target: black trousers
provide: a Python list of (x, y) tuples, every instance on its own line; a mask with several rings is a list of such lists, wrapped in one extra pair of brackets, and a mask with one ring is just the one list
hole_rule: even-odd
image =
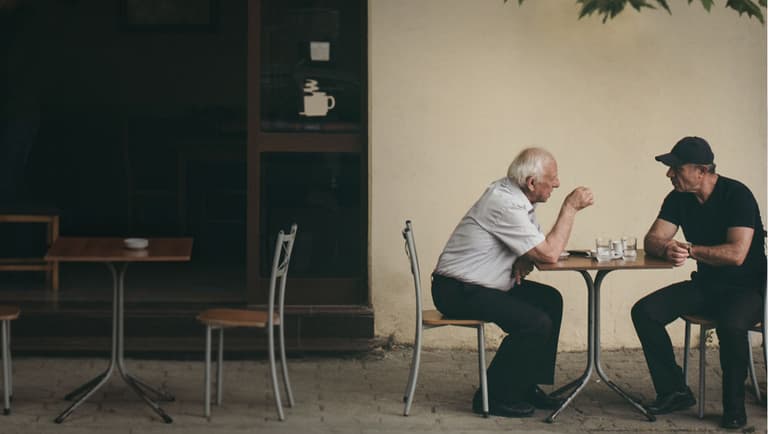
[(747, 338), (748, 330), (762, 318), (763, 303), (761, 286), (747, 287), (708, 284), (695, 280), (675, 283), (651, 294), (638, 301), (632, 308), (632, 319), (642, 346), (656, 392), (661, 395), (680, 390), (685, 386), (681, 368), (676, 362), (670, 338), (665, 326), (682, 315), (691, 314), (707, 315), (717, 322), (716, 330), (720, 346), (720, 363), (723, 375), (722, 394), (724, 412), (744, 413), (744, 383), (747, 375), (749, 351)]
[(527, 280), (506, 292), (477, 285), (467, 284), (455, 279), (433, 274), (432, 283), (432, 296), (437, 309), (447, 317), (462, 319), (477, 319), (495, 323), (507, 333), (487, 371), (489, 396), (497, 400), (512, 402), (523, 399), (527, 390), (537, 384), (553, 384), (554, 372), (562, 313), (562, 297), (554, 287)]

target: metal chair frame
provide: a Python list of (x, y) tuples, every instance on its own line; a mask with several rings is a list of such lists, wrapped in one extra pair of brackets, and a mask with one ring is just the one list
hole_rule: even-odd
[(473, 328), (477, 331), (479, 377), (483, 406), (483, 416), (488, 418), (489, 410), (485, 354), (484, 321), (476, 320), (456, 320), (442, 317), (426, 320), (423, 315), (427, 313), (433, 316), (440, 315), (435, 311), (424, 311), (422, 305), (422, 297), (420, 281), (420, 271), (413, 233), (412, 223), (409, 219), (405, 224), (402, 234), (405, 240), (405, 251), (410, 261), (411, 272), (414, 281), (416, 304), (416, 325), (414, 347), (409, 376), (403, 400), (405, 404), (404, 409), (404, 417), (409, 415), (415, 392), (421, 356), (422, 335), (424, 330), (448, 326), (453, 326)]
[(13, 394), (12, 362), (10, 349), (11, 337), (11, 321), (17, 319), (19, 315), (19, 308), (15, 306), (2, 306), (0, 309), (0, 341), (2, 355), (3, 397), (4, 407), (3, 411), (4, 415), (9, 415), (11, 411), (10, 404)]
[[(204, 417), (210, 417), (211, 390), (211, 363), (212, 330), (218, 330), (218, 350), (216, 366), (216, 404), (220, 406), (222, 402), (223, 386), (223, 340), (225, 328), (244, 327), (266, 328), (268, 336), (268, 352), (272, 384), (279, 420), (285, 420), (280, 390), (278, 384), (275, 351), (275, 325), (278, 331), (280, 364), (284, 388), (288, 399), (288, 407), (294, 407), (294, 399), (289, 378), (286, 359), (284, 327), (284, 309), (285, 289), (290, 261), (297, 230), (297, 225), (293, 223), (290, 233), (286, 235), (282, 230), (278, 233), (275, 245), (275, 251), (270, 280), (268, 303), (266, 314), (267, 322), (264, 326), (248, 325), (241, 325), (229, 323), (222, 318), (218, 323), (214, 313), (210, 318), (206, 318), (206, 312), (214, 312), (210, 310), (202, 313), (197, 318), (206, 324), (205, 375), (204, 374), (205, 390)], [(247, 313), (252, 311), (244, 309), (236, 310), (228, 309), (227, 312), (240, 312)], [(275, 303), (277, 297), (277, 316), (275, 312)]]
[[(706, 366), (706, 335), (708, 330), (716, 328), (716, 323), (717, 322), (696, 316), (683, 316), (682, 318), (685, 322), (685, 336), (683, 362), (683, 372), (685, 384), (688, 387), (688, 375), (690, 344), (691, 324), (698, 324), (700, 328), (699, 339), (699, 379), (698, 402), (698, 417), (702, 420), (704, 416), (705, 388), (706, 380), (705, 376)], [(764, 297), (764, 314), (763, 319), (760, 324), (756, 324), (748, 333), (762, 333), (762, 341), (764, 361), (768, 366), (768, 347), (766, 337), (766, 323), (768, 319), (768, 297)], [(749, 348), (749, 372), (754, 391), (755, 396), (758, 401), (762, 401), (765, 397), (761, 394), (756, 373), (752, 351), (751, 340), (747, 339), (747, 344)], [(763, 374), (768, 374), (765, 370)]]

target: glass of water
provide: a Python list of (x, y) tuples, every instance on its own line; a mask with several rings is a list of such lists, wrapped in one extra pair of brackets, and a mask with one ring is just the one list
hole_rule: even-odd
[(636, 237), (626, 236), (622, 238), (623, 250), (623, 254), (624, 260), (635, 260), (637, 256), (637, 241)]
[(598, 262), (609, 261), (612, 255), (611, 252), (611, 242), (610, 238), (600, 237), (596, 239), (596, 258)]

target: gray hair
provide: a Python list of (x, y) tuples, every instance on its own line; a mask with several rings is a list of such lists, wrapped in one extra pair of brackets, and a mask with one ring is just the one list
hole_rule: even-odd
[(526, 186), (526, 180), (532, 176), (535, 180), (539, 181), (543, 175), (545, 162), (554, 160), (553, 154), (541, 148), (531, 147), (523, 150), (517, 155), (510, 165), (507, 172), (507, 177), (521, 187)]

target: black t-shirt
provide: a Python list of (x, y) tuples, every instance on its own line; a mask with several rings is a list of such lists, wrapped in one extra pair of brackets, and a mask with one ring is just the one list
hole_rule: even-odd
[(704, 204), (699, 202), (693, 193), (672, 191), (668, 194), (663, 203), (658, 217), (681, 227), (686, 240), (696, 245), (712, 246), (725, 243), (728, 229), (732, 227), (747, 227), (755, 229), (747, 257), (741, 266), (712, 266), (697, 260), (698, 271), (697, 277), (713, 283), (726, 283), (740, 285), (762, 285), (766, 278), (765, 233), (757, 202), (749, 188), (740, 182), (723, 176), (718, 176), (713, 192)]

